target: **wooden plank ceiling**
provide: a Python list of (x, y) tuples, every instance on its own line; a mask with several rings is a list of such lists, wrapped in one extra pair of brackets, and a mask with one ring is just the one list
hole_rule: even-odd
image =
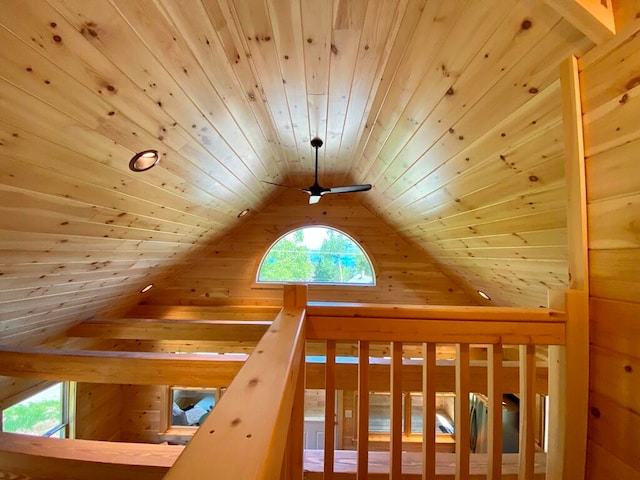
[[(428, 254), (468, 290), (485, 289), (499, 305), (545, 305), (546, 289), (566, 285), (565, 203), (558, 63), (570, 54), (583, 54), (592, 44), (541, 0), (188, 0), (4, 0), (0, 9), (0, 337), (1, 343), (33, 343), (95, 315), (119, 315), (139, 301), (138, 289), (150, 281), (169, 277), (196, 247), (209, 244), (243, 223), (235, 215), (247, 207), (257, 214), (281, 191), (263, 180), (305, 187), (312, 183), (313, 159), (309, 139), (319, 135), (326, 143), (320, 151), (320, 176), (323, 186), (365, 182), (374, 184), (372, 191), (351, 196)], [(127, 170), (131, 155), (147, 148), (162, 152), (160, 166), (141, 174)], [(301, 192), (300, 208), (310, 208)]]

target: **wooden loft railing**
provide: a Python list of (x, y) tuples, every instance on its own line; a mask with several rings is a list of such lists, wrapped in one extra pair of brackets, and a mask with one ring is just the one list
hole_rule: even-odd
[[(226, 334), (232, 342), (241, 330), (252, 336), (256, 327), (266, 331), (245, 363), (198, 355), (171, 355), (154, 353), (48, 351), (16, 349), (0, 349), (0, 373), (53, 380), (68, 379), (122, 383), (127, 371), (134, 371), (139, 380), (167, 384), (178, 375), (194, 375), (202, 386), (221, 381), (220, 371), (226, 372), (228, 391), (175, 462), (157, 462), (157, 469), (144, 465), (151, 478), (176, 478), (295, 479), (308, 478), (430, 479), (457, 478), (522, 479), (541, 478), (547, 463), (547, 478), (552, 480), (584, 478), (584, 465), (571, 465), (567, 459), (580, 459), (584, 445), (579, 441), (564, 441), (566, 433), (580, 427), (580, 413), (566, 407), (563, 400), (588, 394), (572, 387), (581, 383), (578, 360), (581, 344), (575, 348), (570, 344), (582, 342), (577, 326), (582, 322), (584, 298), (576, 292), (567, 292), (566, 314), (562, 302), (554, 300), (559, 310), (485, 307), (402, 307), (307, 303), (305, 286), (286, 286), (282, 310), (271, 325), (233, 319)], [(325, 389), (326, 425), (333, 425), (335, 390), (348, 388), (366, 392), (375, 387), (389, 391), (392, 399), (390, 452), (368, 452), (368, 402), (361, 402), (356, 412), (358, 435), (357, 452), (336, 451), (332, 427), (325, 432), (325, 456), (303, 451), (304, 387)], [(548, 455), (536, 452), (533, 436), (535, 391), (541, 392), (540, 380), (546, 381), (546, 368), (536, 368), (536, 346), (551, 345), (556, 351), (549, 366), (549, 392), (554, 410), (550, 416), (552, 436)], [(401, 408), (403, 385), (424, 392), (424, 431), (434, 433), (424, 436), (422, 453), (402, 453)], [(435, 437), (435, 393), (444, 389), (456, 391), (455, 454), (436, 453)], [(486, 392), (489, 402), (489, 450), (487, 454), (469, 454), (470, 421), (462, 412), (469, 412), (469, 394), (472, 390)], [(503, 392), (516, 392), (520, 393), (522, 434), (519, 454), (502, 454), (500, 412)], [(119, 321), (110, 326), (96, 322), (76, 328), (73, 335), (112, 335), (118, 338), (158, 336), (143, 320), (126, 325)], [(82, 464), (89, 471), (107, 468), (99, 463), (102, 441), (91, 446), (67, 444), (62, 458), (46, 463), (52, 472), (61, 461), (73, 461), (74, 454), (85, 457)], [(422, 365), (407, 365), (401, 360), (404, 342), (421, 343)], [(325, 364), (304, 363), (304, 342), (315, 345), (325, 342)], [(359, 365), (344, 365), (335, 361), (345, 343), (358, 343)], [(456, 344), (456, 366), (447, 366), (436, 360), (436, 344)], [(379, 342), (391, 342), (389, 365), (370, 361), (370, 354)], [(520, 345), (519, 371), (503, 359), (503, 345)], [(487, 348), (487, 361), (480, 367), (471, 361), (470, 346)], [(104, 450), (105, 465), (126, 455), (127, 446), (118, 445), (118, 457), (111, 451)], [(173, 338), (191, 336), (180, 319), (176, 329), (168, 330)], [(0, 465), (7, 454), (4, 447), (14, 441), (0, 435)], [(219, 321), (201, 319), (197, 321), (218, 330)], [(140, 454), (153, 463), (154, 454)], [(44, 454), (55, 449), (43, 445)], [(117, 468), (127, 468), (130, 458)], [(11, 459), (20, 454), (13, 449)], [(454, 368), (456, 381), (450, 380)], [(96, 454), (86, 457), (85, 450)], [(43, 439), (51, 443), (63, 440)], [(389, 377), (381, 383), (379, 376)]]
[[(455, 479), (474, 478), (480, 472), (472, 471), (472, 465), (483, 463), (487, 478), (544, 479), (544, 467), (536, 469), (536, 449), (534, 435), (535, 411), (536, 345), (564, 346), (566, 342), (566, 323), (571, 314), (547, 309), (523, 309), (488, 307), (449, 308), (445, 307), (401, 307), (350, 305), (306, 304), (306, 291), (300, 286), (285, 287), (285, 307), (282, 314), (289, 322), (287, 338), (277, 325), (269, 331), (229, 389), (224, 399), (208, 418), (165, 478), (170, 479), (195, 478), (274, 479), (302, 479), (305, 462), (303, 454), (303, 402), (304, 384), (301, 339), (326, 341), (325, 390), (325, 426), (334, 424), (336, 380), (336, 341), (357, 341), (359, 345), (358, 392), (369, 392), (369, 342), (391, 342), (391, 434), (388, 473), (368, 472), (371, 456), (368, 447), (368, 401), (359, 401), (357, 414), (358, 446), (355, 462), (355, 475), (334, 477), (335, 443), (333, 428), (326, 429), (322, 470), (324, 478), (419, 478), (428, 479), (444, 478), (438, 466), (435, 442), (436, 343), (456, 344)], [(424, 358), (423, 367), (424, 431), (434, 433), (424, 436), (421, 458), (422, 472), (411, 475), (403, 470), (402, 435), (402, 381), (403, 375), (402, 342), (423, 342)], [(470, 423), (468, 417), (471, 382), (470, 344), (485, 344), (488, 352), (489, 453), (479, 461), (469, 454)], [(502, 399), (503, 345), (520, 345), (520, 444), (518, 460), (503, 457), (501, 423)], [(562, 464), (570, 444), (556, 449), (551, 438), (549, 454), (554, 464)], [(559, 426), (572, 423), (555, 416), (550, 430), (558, 431)], [(561, 469), (550, 474), (549, 478), (576, 478)], [(263, 385), (269, 394), (253, 395)], [(265, 384), (265, 374), (270, 374), (274, 383)], [(305, 478), (315, 478), (310, 471)], [(275, 335), (281, 336), (276, 346)], [(288, 357), (289, 365), (282, 363)], [(262, 345), (268, 341), (269, 349)], [(553, 399), (559, 405), (561, 399)]]

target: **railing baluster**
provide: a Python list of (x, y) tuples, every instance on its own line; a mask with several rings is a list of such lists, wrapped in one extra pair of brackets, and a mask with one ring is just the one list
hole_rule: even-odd
[(466, 480), (469, 478), (470, 456), (470, 423), (469, 419), (470, 411), (470, 402), (469, 398), (470, 390), (470, 352), (469, 344), (456, 344), (456, 389), (455, 412), (455, 439), (456, 467), (455, 480)]
[(368, 477), (368, 456), (369, 444), (368, 440), (369, 430), (368, 426), (369, 418), (369, 341), (359, 341), (358, 384), (358, 428), (357, 433), (358, 437), (357, 448), (357, 480), (366, 480)]
[(535, 458), (535, 356), (535, 345), (520, 345), (520, 421), (519, 456), (519, 480), (533, 480), (534, 476)]
[(502, 430), (502, 400), (503, 396), (502, 375), (503, 348), (501, 344), (497, 344), (488, 346), (488, 395), (489, 399), (488, 414), (488, 467), (487, 480), (498, 480), (502, 479), (502, 443), (503, 439)]
[(435, 420), (436, 402), (436, 390), (435, 386), (436, 370), (436, 345), (432, 343), (423, 343), (423, 350), (424, 361), (423, 368), (423, 480), (435, 480), (436, 476), (436, 455), (435, 432), (436, 424)]
[(326, 350), (325, 379), (325, 426), (324, 449), (324, 480), (333, 480), (334, 466), (335, 434), (335, 405), (336, 391), (335, 387), (336, 373), (336, 344), (335, 340), (327, 340)]
[(401, 480), (402, 468), (402, 422), (403, 418), (402, 401), (402, 359), (403, 355), (402, 348), (402, 342), (391, 342), (391, 427), (390, 450), (390, 480)]

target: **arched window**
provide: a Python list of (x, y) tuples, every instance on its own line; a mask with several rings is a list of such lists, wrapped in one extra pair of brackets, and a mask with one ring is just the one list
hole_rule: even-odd
[(258, 270), (257, 283), (302, 282), (316, 284), (375, 285), (375, 275), (369, 258), (360, 246), (349, 236), (333, 228), (313, 226), (297, 229), (283, 236), (272, 245), (262, 260)]

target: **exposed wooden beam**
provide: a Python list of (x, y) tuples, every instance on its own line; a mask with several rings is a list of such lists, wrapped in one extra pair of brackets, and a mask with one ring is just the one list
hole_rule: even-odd
[(238, 341), (257, 342), (267, 330), (272, 323), (271, 321), (239, 320), (181, 320), (120, 319), (116, 320), (84, 322), (73, 327), (66, 332), (67, 336), (82, 337), (97, 337), (119, 339), (157, 340), (188, 340), (211, 341)]
[(46, 479), (63, 478), (71, 480), (81, 480), (89, 478), (99, 480), (110, 480), (114, 478), (125, 480), (161, 480), (184, 447), (173, 445), (149, 445), (145, 444), (45, 438), (6, 433), (0, 433), (0, 478), (37, 478)]
[[(206, 355), (89, 351), (69, 351), (33, 348), (0, 348), (0, 375), (24, 378), (14, 380), (19, 386), (32, 381), (26, 379), (57, 381), (73, 380), (90, 383), (125, 383), (151, 385), (171, 385), (228, 387), (245, 362), (244, 356)], [(451, 392), (455, 390), (455, 368), (453, 362), (437, 361), (434, 380), (438, 392)], [(358, 390), (358, 365), (338, 363), (336, 367), (336, 390)], [(370, 388), (377, 391), (390, 391), (390, 365), (373, 361), (369, 368), (371, 373)], [(403, 366), (402, 383), (404, 391), (422, 391), (422, 365), (408, 363)], [(322, 390), (325, 386), (325, 363), (306, 363), (306, 388)], [(482, 361), (476, 361), (472, 363), (471, 390), (487, 394), (487, 363)], [(518, 393), (518, 363), (511, 361), (503, 364), (503, 387), (505, 392)], [(536, 368), (536, 392), (547, 393), (547, 367)]]
[(219, 386), (231, 382), (241, 368), (243, 361), (236, 358), (219, 355), (209, 355), (124, 352), (86, 351), (69, 351), (49, 349), (0, 347), (0, 375), (58, 381), (69, 380), (92, 383), (159, 385)]
[(552, 7), (570, 23), (584, 34), (588, 38), (597, 44), (603, 43), (614, 36), (616, 32), (615, 20), (611, 0), (569, 0), (545, 0)]
[(189, 306), (177, 305), (173, 306), (159, 305), (138, 305), (128, 312), (127, 317), (132, 318), (146, 318), (176, 320), (209, 320), (214, 319), (223, 320), (274, 320), (281, 309), (281, 306), (264, 306), (242, 305), (216, 306)]

